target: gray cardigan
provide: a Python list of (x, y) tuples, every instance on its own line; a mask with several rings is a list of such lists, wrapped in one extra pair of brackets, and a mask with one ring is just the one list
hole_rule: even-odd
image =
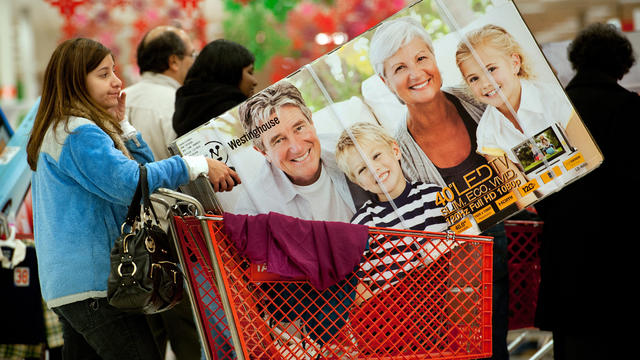
[[(436, 184), (442, 187), (446, 186), (445, 182), (435, 166), (422, 150), (409, 132), (407, 126), (407, 119), (407, 115), (396, 130), (395, 137), (399, 145), (402, 155), (401, 165), (404, 173), (408, 180), (413, 181), (419, 181)], [(474, 99), (463, 86), (442, 88), (442, 91), (455, 96), (473, 119), (478, 123), (485, 109), (485, 105), (481, 104)]]

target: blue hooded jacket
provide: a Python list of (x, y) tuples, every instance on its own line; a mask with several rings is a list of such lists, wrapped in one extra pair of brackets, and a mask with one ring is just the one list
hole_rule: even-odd
[(95, 297), (106, 297), (107, 281), (110, 270), (110, 251), (123, 223), (137, 184), (139, 173), (138, 162), (146, 164), (149, 188), (151, 192), (160, 187), (175, 189), (189, 181), (188, 167), (178, 155), (165, 160), (154, 162), (152, 153), (139, 134), (124, 143), (135, 160), (130, 159), (117, 149), (112, 139), (92, 121), (84, 118), (70, 117), (67, 126), (62, 124), (47, 131), (40, 150), (37, 169), (32, 176), (32, 189), (34, 216), (34, 231), (40, 283), (43, 297), (49, 307), (55, 307)]

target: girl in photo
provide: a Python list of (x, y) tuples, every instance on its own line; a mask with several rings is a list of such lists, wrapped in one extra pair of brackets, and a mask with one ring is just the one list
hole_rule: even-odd
[[(577, 116), (559, 85), (535, 81), (527, 58), (518, 43), (504, 28), (494, 25), (486, 25), (467, 34), (468, 44), (460, 41), (456, 53), (456, 62), (464, 80), (477, 100), (487, 105), (486, 110), (480, 120), (477, 130), (477, 151), (482, 154), (496, 156), (507, 155), (514, 163), (518, 163), (517, 156), (510, 150), (554, 124), (558, 124), (563, 129), (568, 129), (571, 122), (576, 122)], [(482, 61), (480, 65), (473, 54), (473, 49)], [(495, 83), (490, 80), (487, 73), (494, 79)]]

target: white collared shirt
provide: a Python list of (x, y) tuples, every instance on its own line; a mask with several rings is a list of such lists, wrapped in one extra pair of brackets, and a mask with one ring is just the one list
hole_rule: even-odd
[(127, 95), (126, 102), (126, 110), (129, 121), (141, 134), (143, 139), (149, 146), (156, 161), (170, 157), (168, 149), (169, 144), (177, 137), (172, 125), (172, 121), (175, 105), (175, 93), (181, 85), (177, 80), (165, 75), (146, 71), (142, 75), (140, 81), (124, 90)]
[[(283, 171), (265, 160), (266, 165), (264, 170), (244, 185), (244, 189), (233, 208), (228, 210), (232, 213), (253, 215), (274, 212), (307, 220), (341, 221), (348, 223), (356, 210), (353, 199), (345, 176), (336, 164), (334, 155), (330, 151), (322, 150), (321, 155), (322, 172), (330, 186), (322, 186), (314, 196), (309, 196), (308, 192), (301, 191), (293, 184)], [(330, 218), (322, 218), (324, 211), (334, 211)], [(328, 208), (327, 201), (336, 201), (333, 209), (321, 209)], [(323, 199), (320, 203), (318, 199)]]
[(297, 185), (293, 184), (294, 189), (303, 197), (310, 206), (312, 216), (310, 220), (336, 221), (346, 221), (352, 217), (354, 213), (336, 190), (333, 182), (327, 173), (328, 172), (324, 165), (322, 165), (319, 179), (312, 184), (305, 186)]
[(487, 107), (478, 125), (477, 132), (477, 151), (482, 154), (500, 156), (506, 153), (513, 162), (517, 163), (517, 159), (511, 149), (552, 125), (558, 123), (564, 130), (574, 110), (563, 91), (556, 85), (521, 79), (521, 100), (517, 115), (520, 126), (524, 133), (520, 132), (498, 109), (492, 106)]

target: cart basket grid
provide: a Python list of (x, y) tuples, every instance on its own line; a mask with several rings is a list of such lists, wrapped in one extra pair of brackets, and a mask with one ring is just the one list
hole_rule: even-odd
[(369, 246), (379, 250), (365, 253), (359, 267), (347, 278), (324, 290), (317, 290), (305, 279), (288, 279), (266, 272), (264, 264), (251, 264), (239, 254), (231, 240), (225, 235), (222, 216), (176, 217), (173, 224), (194, 305), (207, 354), (212, 359), (427, 359), (471, 359), (491, 356), (492, 240), (486, 237), (373, 228), (369, 229)]

